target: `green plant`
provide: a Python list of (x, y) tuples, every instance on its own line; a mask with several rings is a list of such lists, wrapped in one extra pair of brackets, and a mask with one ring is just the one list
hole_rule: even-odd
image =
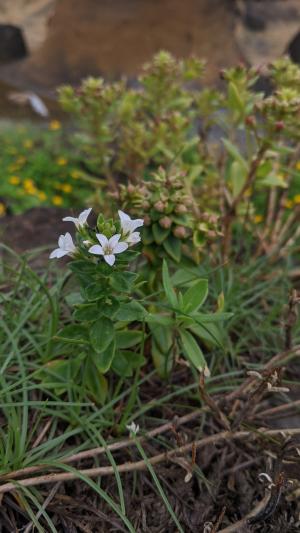
[(50, 206), (71, 207), (82, 204), (91, 194), (90, 187), (85, 180), (85, 173), (80, 166), (78, 158), (66, 143), (61, 124), (57, 121), (51, 121), (48, 129), (26, 124), (16, 127), (5, 125), (1, 127), (0, 134), (1, 149), (0, 162), (1, 175), (0, 196), (5, 202), (2, 214), (5, 214), (6, 208), (13, 213), (21, 213), (32, 207), (41, 206)]

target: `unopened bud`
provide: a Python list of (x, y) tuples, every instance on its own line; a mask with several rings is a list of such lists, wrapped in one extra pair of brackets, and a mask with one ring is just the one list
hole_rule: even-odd
[(165, 208), (165, 204), (161, 201), (157, 201), (154, 205), (154, 209), (159, 212), (163, 212)]
[(246, 117), (245, 120), (246, 125), (251, 126), (249, 127), (254, 127), (256, 125), (256, 121), (255, 117), (256, 116), (250, 115)]
[(127, 189), (129, 193), (133, 193), (135, 189), (135, 188), (130, 182), (127, 187)]
[(144, 201), (142, 204), (143, 209), (148, 210), (150, 207), (150, 205), (148, 201)]
[(176, 206), (175, 211), (178, 214), (183, 214), (187, 212), (187, 208), (184, 204), (180, 204)]
[(144, 218), (144, 225), (146, 226), (150, 226), (151, 224), (151, 218), (147, 215), (146, 215), (142, 218)]
[(277, 121), (275, 124), (275, 130), (278, 131), (282, 131), (280, 130), (284, 129), (285, 125), (283, 121)]
[(164, 217), (159, 220), (159, 224), (162, 228), (167, 229), (169, 229), (170, 228), (172, 224), (172, 221), (169, 216), (168, 218), (167, 216), (165, 217)]
[(174, 236), (180, 239), (182, 239), (186, 238), (187, 235), (185, 227), (181, 226), (177, 226), (174, 230), (173, 232)]

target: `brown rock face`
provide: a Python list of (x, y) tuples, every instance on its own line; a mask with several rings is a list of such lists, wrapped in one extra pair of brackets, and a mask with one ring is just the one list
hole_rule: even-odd
[(150, 59), (153, 54), (161, 49), (166, 49), (178, 57), (194, 54), (207, 59), (209, 82), (216, 78), (219, 68), (232, 64), (239, 58), (232, 36), (234, 21), (234, 16), (230, 8), (230, 1), (222, 0), (65, 0), (59, 0), (56, 4), (53, 16), (49, 19), (47, 36), (43, 44), (27, 59), (20, 65), (7, 67), (4, 74), (6, 80), (19, 79), (28, 84), (39, 87), (52, 87), (65, 82), (78, 83), (83, 76), (101, 74), (112, 79), (123, 75), (134, 77), (139, 71), (142, 64)]

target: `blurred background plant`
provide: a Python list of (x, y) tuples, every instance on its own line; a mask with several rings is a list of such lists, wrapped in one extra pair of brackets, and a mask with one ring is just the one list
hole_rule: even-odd
[(77, 156), (73, 154), (66, 141), (66, 134), (60, 121), (54, 120), (49, 123), (47, 128), (42, 128), (33, 124), (25, 123), (16, 127), (8, 124), (1, 127), (0, 134), (1, 151), (0, 158), (1, 179), (0, 184), (0, 196), (3, 200), (0, 214), (4, 215), (8, 211), (15, 214), (22, 213), (28, 209), (39, 205), (68, 207), (81, 206), (90, 194), (90, 188), (84, 180), (84, 173), (80, 168), (80, 163)]

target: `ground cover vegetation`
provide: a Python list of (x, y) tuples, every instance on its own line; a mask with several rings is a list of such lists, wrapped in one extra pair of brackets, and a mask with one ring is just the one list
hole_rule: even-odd
[[(62, 134), (56, 157), (69, 161), (60, 180), (69, 184), (75, 171), (80, 175), (64, 206), (72, 206), (56, 248), (49, 249), (50, 256), (44, 268), (31, 266), (41, 250), (30, 250), (22, 256), (2, 244), (1, 297), (1, 425), (0, 434), (2, 514), (4, 531), (129, 531), (136, 532), (298, 531), (300, 526), (299, 491), (299, 370), (300, 334), (297, 310), (299, 302), (300, 192), (299, 114), (300, 110), (300, 69), (284, 58), (267, 67), (272, 89), (268, 95), (254, 90), (259, 73), (242, 65), (221, 72), (221, 89), (199, 88), (198, 82), (204, 77), (204, 64), (196, 59), (179, 61), (162, 51), (145, 67), (135, 87), (89, 78), (77, 89), (63, 86), (58, 93), (62, 107), (75, 120), (68, 128), (67, 141), (57, 122), (45, 135)], [(59, 148), (68, 145), (72, 158)]]

